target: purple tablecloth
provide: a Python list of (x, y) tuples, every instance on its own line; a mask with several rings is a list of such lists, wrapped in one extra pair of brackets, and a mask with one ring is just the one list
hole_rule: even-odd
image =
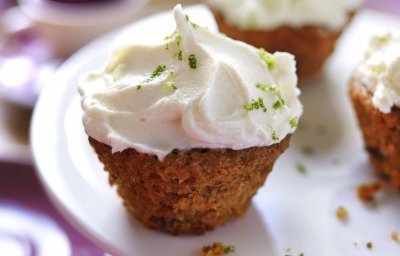
[(62, 217), (50, 203), (43, 191), (32, 167), (14, 164), (0, 163), (0, 255), (22, 255), (26, 256), (43, 255), (67, 256), (71, 255), (88, 256), (103, 255), (102, 251), (79, 233)]
[(368, 8), (376, 9), (388, 12), (395, 14), (400, 15), (400, 0), (366, 0), (364, 6)]

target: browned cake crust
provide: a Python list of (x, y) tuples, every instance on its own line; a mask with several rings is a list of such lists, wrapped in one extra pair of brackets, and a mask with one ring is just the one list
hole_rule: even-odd
[(116, 185), (119, 195), (123, 198), (124, 204), (133, 215), (147, 226), (151, 228), (168, 232), (172, 234), (199, 234), (222, 225), (232, 219), (243, 216), (258, 188), (262, 186), (276, 159), (289, 146), (290, 134), (285, 139), (278, 143), (268, 147), (255, 147), (241, 150), (221, 149), (193, 149), (187, 152), (175, 150), (166, 156), (162, 163), (154, 155), (142, 154), (133, 149), (129, 149), (112, 154), (111, 147), (89, 137), (89, 141), (97, 153), (99, 158), (109, 173), (109, 180), (111, 185)]
[[(270, 31), (257, 29), (245, 30), (229, 24), (219, 12), (213, 10), (213, 12), (221, 32), (234, 39), (243, 41), (259, 48), (263, 48), (269, 52), (282, 51), (291, 53), (296, 57), (297, 67), (297, 72), (300, 78), (308, 77), (320, 73), (325, 61), (334, 50), (336, 41), (343, 30), (332, 31), (318, 26), (305, 26), (297, 29), (287, 26), (282, 26)], [(348, 14), (351, 18), (354, 13)]]
[(393, 108), (389, 114), (384, 114), (372, 105), (372, 96), (363, 84), (357, 81), (351, 81), (349, 89), (354, 108), (357, 114), (360, 126), (362, 130), (366, 148), (369, 154), (371, 162), (376, 172), (389, 178), (392, 184), (400, 191), (400, 108)]

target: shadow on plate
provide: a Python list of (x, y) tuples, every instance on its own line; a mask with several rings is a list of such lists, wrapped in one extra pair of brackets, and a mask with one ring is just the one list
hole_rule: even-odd
[(337, 97), (341, 96), (337, 93), (340, 88), (327, 75), (322, 74), (311, 79), (301, 81), (299, 85), (302, 92), (300, 99), (304, 106), (304, 112), (300, 122), (298, 130), (293, 139), (297, 147), (311, 146), (321, 154), (330, 154), (331, 150), (336, 148), (345, 134), (343, 119), (343, 113), (340, 113), (340, 102), (345, 100)]
[(214, 231), (208, 232), (202, 235), (184, 236), (173, 236), (152, 230), (146, 228), (126, 211), (132, 232), (131, 242), (135, 243), (137, 255), (160, 255), (161, 252), (164, 256), (186, 255), (189, 256), (196, 256), (201, 255), (202, 246), (210, 245), (215, 242), (220, 242), (227, 246), (231, 245), (235, 246), (235, 251), (237, 255), (255, 256), (259, 256), (262, 251), (262, 255), (278, 255), (276, 244), (272, 236), (267, 223), (263, 219), (257, 209), (252, 204), (244, 218), (231, 222), (220, 228)]

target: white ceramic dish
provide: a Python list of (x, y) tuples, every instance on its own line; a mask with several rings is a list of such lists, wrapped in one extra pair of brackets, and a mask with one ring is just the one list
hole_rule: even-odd
[[(293, 137), (290, 149), (278, 160), (264, 187), (259, 190), (247, 214), (243, 219), (232, 222), (219, 229), (201, 236), (183, 236), (175, 237), (147, 229), (128, 214), (115, 192), (108, 184), (106, 174), (89, 145), (81, 121), (80, 99), (76, 90), (78, 76), (85, 71), (98, 67), (106, 61), (108, 47), (119, 32), (112, 33), (94, 42), (77, 53), (60, 68), (53, 79), (44, 89), (35, 110), (32, 125), (31, 140), (38, 173), (51, 199), (65, 216), (78, 228), (106, 251), (116, 255), (155, 256), (200, 255), (202, 246), (218, 241), (237, 247), (234, 256), (285, 255), (322, 255), (326, 256), (349, 255), (371, 255), (388, 256), (399, 255), (400, 245), (391, 239), (391, 231), (400, 231), (400, 195), (386, 186), (375, 208), (367, 207), (357, 199), (355, 189), (359, 183), (376, 180), (362, 147), (362, 141), (347, 94), (346, 86), (352, 70), (361, 56), (371, 34), (392, 27), (400, 26), (400, 18), (377, 12), (364, 10), (357, 15), (339, 42), (335, 53), (328, 62), (321, 77), (302, 82), (310, 84), (302, 87), (303, 93), (301, 98), (305, 106), (305, 112), (298, 131)], [(172, 31), (174, 26), (171, 13), (163, 13), (136, 23), (123, 32), (122, 40), (128, 35), (145, 37), (160, 36), (150, 30), (156, 25), (158, 31)], [(208, 10), (200, 5), (186, 10), (197, 23), (209, 24), (210, 29), (215, 29), (215, 24)], [(335, 215), (335, 211), (341, 205), (348, 209), (351, 218), (346, 222), (340, 222)], [(303, 163), (307, 173), (296, 172), (296, 163)], [(313, 147), (313, 155), (302, 154), (302, 147)], [(374, 247), (370, 250), (366, 248), (366, 242), (372, 242)]]

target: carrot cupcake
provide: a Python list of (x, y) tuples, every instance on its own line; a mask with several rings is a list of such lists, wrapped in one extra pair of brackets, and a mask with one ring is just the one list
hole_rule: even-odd
[(112, 53), (105, 67), (82, 77), (79, 88), (84, 112), (83, 123), (90, 142), (109, 175), (110, 184), (117, 186), (117, 190), (128, 210), (148, 227), (174, 234), (199, 233), (214, 229), (230, 220), (243, 216), (258, 188), (262, 186), (276, 159), (288, 147), (291, 134), (295, 131), (302, 109), (298, 96), (297, 80), (294, 57), (286, 53), (271, 54), (213, 32), (194, 23), (182, 11), (179, 4), (174, 10), (176, 30), (159, 42), (148, 44), (132, 44), (119, 48)]
[(280, 51), (284, 51), (289, 52), (295, 55), (297, 62), (297, 67), (299, 78), (308, 77), (319, 73), (327, 57), (333, 52), (337, 38), (339, 37), (343, 29), (349, 21), (362, 0), (278, 0), (207, 0), (214, 13), (221, 32), (235, 39), (246, 42), (257, 47), (261, 47), (271, 52)]
[(376, 172), (389, 178), (392, 184), (400, 191), (400, 31), (373, 37), (365, 54), (364, 59), (360, 62), (353, 75), (350, 85), (350, 94), (363, 134), (366, 148), (369, 154), (371, 162)]

